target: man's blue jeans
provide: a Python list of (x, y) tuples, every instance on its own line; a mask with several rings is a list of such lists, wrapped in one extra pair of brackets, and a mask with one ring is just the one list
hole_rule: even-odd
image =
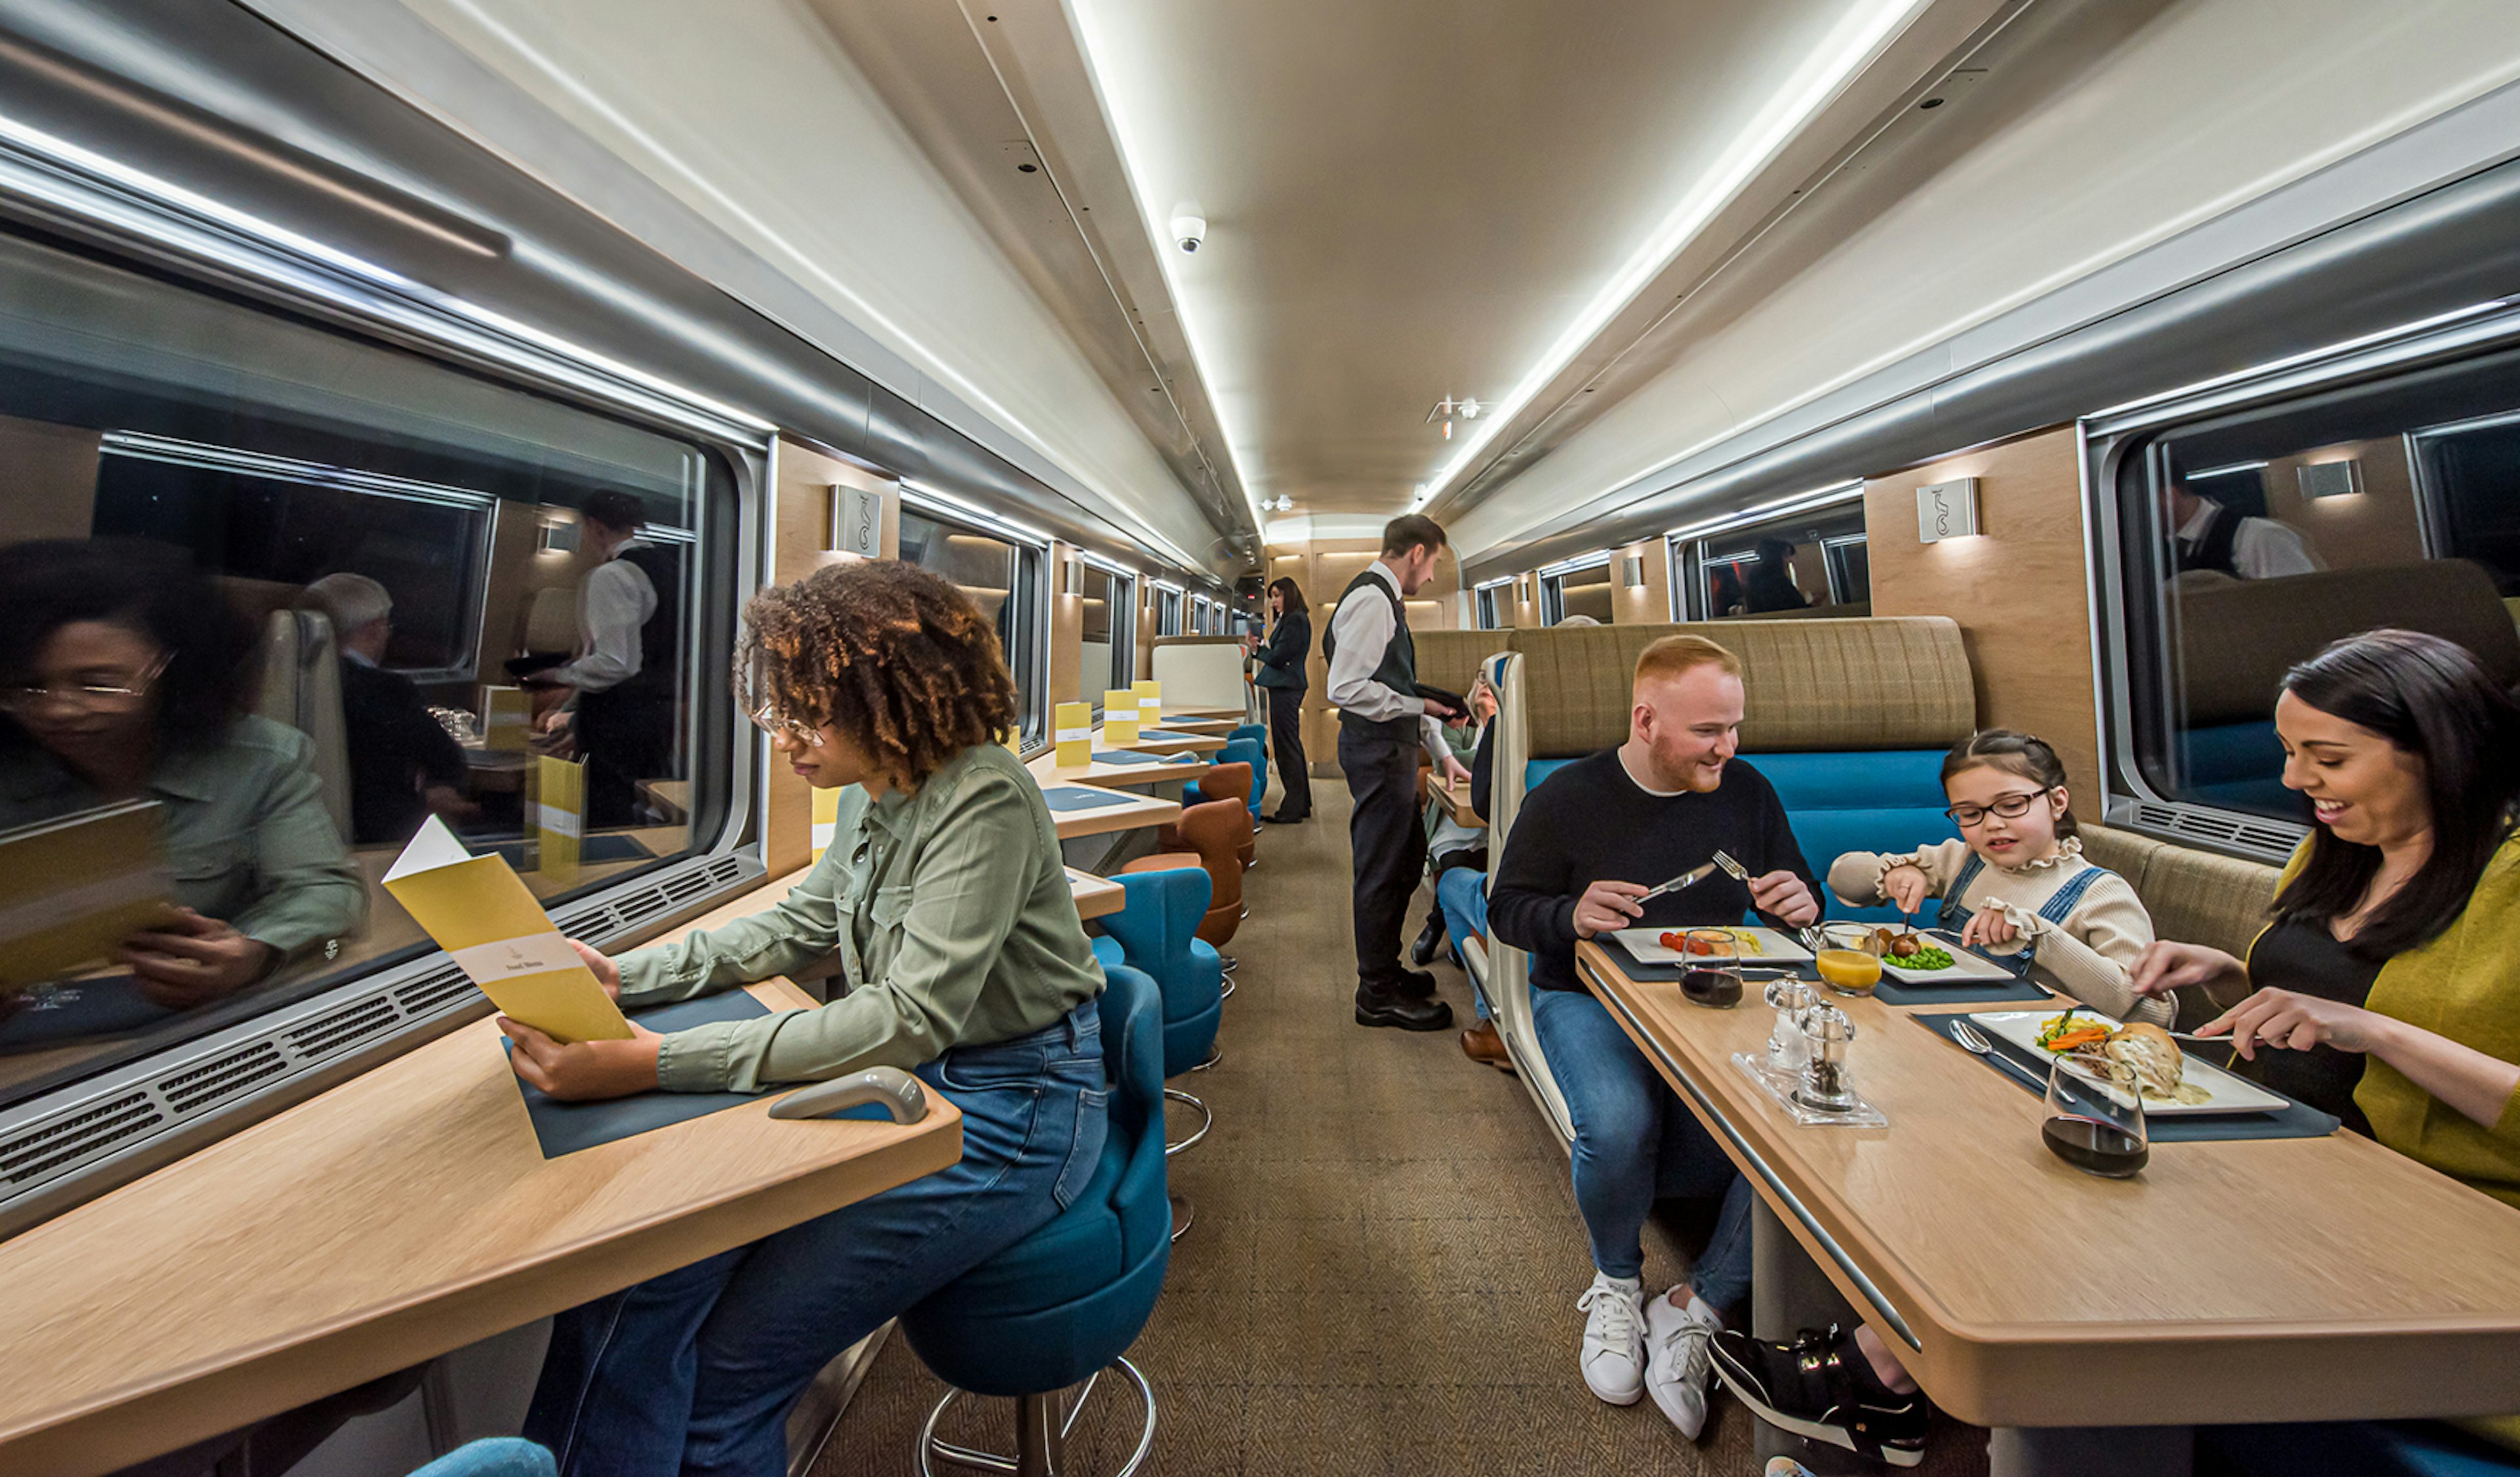
[[(1437, 902), (1444, 918), (1456, 960), (1462, 961), (1467, 974), (1464, 941), (1473, 935), (1485, 937), (1487, 929), (1487, 901), (1484, 871), (1464, 867), (1446, 870), (1437, 880)], [(1492, 1012), (1476, 975), (1469, 974), (1477, 1018), (1489, 1020)]]
[(1540, 1049), (1570, 1111), (1575, 1134), (1572, 1167), (1573, 1187), (1598, 1270), (1615, 1277), (1638, 1277), (1642, 1273), (1642, 1228), (1654, 1200), (1662, 1196), (1723, 1199), (1714, 1234), (1689, 1278), (1696, 1293), (1719, 1310), (1731, 1310), (1747, 1298), (1751, 1283), (1750, 1190), (1732, 1163), (1589, 992), (1534, 989), (1530, 999)]
[(559, 1315), (524, 1434), (552, 1450), (566, 1477), (784, 1477), (788, 1465), (784, 1427), (788, 1409), (822, 1366), (887, 1320), (1051, 1221), (1094, 1176), (1105, 1139), (1107, 1099), (1097, 1004), (1088, 1001), (1057, 1026), (1006, 1043), (951, 1050), (916, 1074), (947, 1095), (963, 1113), (963, 1156), (957, 1164), (848, 1207)]

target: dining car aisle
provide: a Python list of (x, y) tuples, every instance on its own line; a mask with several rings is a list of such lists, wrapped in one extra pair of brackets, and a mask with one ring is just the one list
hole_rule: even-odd
[[(1163, 1297), (1130, 1356), (1155, 1388), (1159, 1419), (1148, 1472), (1207, 1475), (1673, 1472), (1726, 1477), (1758, 1471), (1747, 1413), (1718, 1397), (1701, 1446), (1685, 1444), (1650, 1405), (1607, 1408), (1589, 1396), (1576, 1373), (1577, 1297), (1592, 1276), (1562, 1154), (1516, 1081), (1462, 1057), (1454, 1033), (1369, 1032), (1353, 1025), (1346, 787), (1318, 779), (1312, 822), (1267, 829), (1245, 886), (1250, 915), (1232, 944), (1239, 989), (1226, 1005), (1219, 1065), (1180, 1082), (1213, 1108), (1217, 1126), (1203, 1142), (1169, 1162), (1175, 1189), (1196, 1205), (1195, 1225), (1176, 1245)], [(942, 1388), (899, 1337), (889, 1341), (810, 1477), (912, 1474), (921, 1423)], [(1084, 1474), (1116, 1471), (1136, 1431), (1128, 1394), (1102, 1389), (1077, 1424), (1070, 1465)], [(1657, 1288), (1679, 1278), (1704, 1225), (1685, 1215), (1648, 1224), (1646, 1283)], [(1983, 1434), (1943, 1424), (1921, 1471), (1951, 1475), (1984, 1472)], [(953, 1415), (962, 1443), (1012, 1452), (1011, 1401)], [(1471, 1003), (1460, 969), (1437, 964), (1441, 993), (1467, 1021)]]

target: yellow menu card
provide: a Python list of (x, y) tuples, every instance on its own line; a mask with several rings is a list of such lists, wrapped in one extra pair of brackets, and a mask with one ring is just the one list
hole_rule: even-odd
[(1089, 703), (1078, 701), (1057, 703), (1055, 710), (1055, 767), (1065, 768), (1083, 766), (1091, 761), (1093, 742), (1092, 711)]
[(521, 752), (527, 748), (531, 714), (531, 697), (521, 687), (484, 685), (480, 692), (482, 746), (491, 751)]
[(629, 1023), (502, 856), (472, 857), (439, 817), (429, 818), (382, 879), (386, 889), (502, 1012), (564, 1042), (629, 1039)]
[(1105, 741), (1116, 746), (1130, 746), (1139, 742), (1141, 710), (1136, 704), (1136, 694), (1126, 690), (1111, 690), (1105, 692), (1103, 735)]
[(1155, 679), (1137, 679), (1131, 687), (1138, 695), (1141, 709), (1140, 723), (1144, 727), (1159, 727), (1161, 722), (1161, 682)]
[(575, 882), (581, 859), (585, 785), (584, 764), (537, 754), (531, 774), (531, 796), (528, 811), (536, 845), (537, 871), (563, 887)]
[(131, 934), (165, 925), (176, 913), (161, 839), (161, 805), (153, 801), (130, 801), (0, 832), (0, 992), (51, 979), (105, 961)]

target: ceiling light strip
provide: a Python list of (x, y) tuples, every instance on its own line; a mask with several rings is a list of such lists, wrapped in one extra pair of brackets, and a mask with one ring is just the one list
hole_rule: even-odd
[(1902, 31), (1934, 0), (1875, 0), (1853, 9), (1709, 169), (1646, 238), (1514, 387), (1483, 410), (1483, 421), (1430, 481), (1418, 507), (1447, 491), (1473, 466), (1491, 443), (1707, 225)]

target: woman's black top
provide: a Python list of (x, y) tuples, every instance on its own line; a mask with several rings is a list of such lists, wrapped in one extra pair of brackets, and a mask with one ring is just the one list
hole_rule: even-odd
[(1304, 611), (1288, 611), (1281, 616), (1266, 642), (1254, 654), (1261, 667), (1255, 681), (1263, 688), (1301, 692), (1308, 687), (1307, 664), (1311, 648), (1310, 618)]
[[(2269, 926), (2251, 947), (2247, 962), (2252, 988), (2279, 988), (2362, 1007), (2383, 962), (2357, 955), (2330, 933), (2324, 920), (2287, 919)], [(2368, 1135), (2368, 1123), (2353, 1099), (2363, 1070), (2364, 1056), (2323, 1045), (2302, 1052), (2279, 1049), (2259, 1051), (2258, 1077), (2268, 1086), (2339, 1118), (2347, 1128)]]

